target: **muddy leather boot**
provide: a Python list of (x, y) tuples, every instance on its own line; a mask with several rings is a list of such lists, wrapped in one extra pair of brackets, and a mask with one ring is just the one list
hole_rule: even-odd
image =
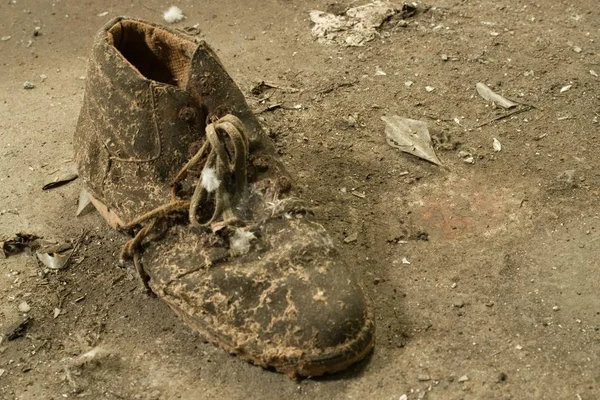
[(290, 376), (315, 376), (343, 369), (367, 356), (374, 344), (374, 324), (371, 309), (360, 286), (342, 260), (323, 227), (311, 221), (311, 211), (293, 193), (291, 181), (241, 93), (208, 45), (171, 30), (148, 22), (120, 17), (111, 21), (97, 34), (90, 59), (84, 101), (73, 142), (81, 179), (93, 203), (110, 225), (132, 236), (123, 249), (122, 258), (133, 260), (143, 282), (190, 326), (214, 344), (260, 366), (273, 368)]

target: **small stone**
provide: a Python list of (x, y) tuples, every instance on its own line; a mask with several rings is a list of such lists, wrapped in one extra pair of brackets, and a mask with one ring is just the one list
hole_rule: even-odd
[(589, 72), (592, 76), (597, 77), (598, 77), (598, 75), (594, 70), (590, 70)]
[(453, 302), (453, 306), (457, 308), (463, 308), (465, 304), (463, 300), (457, 300)]
[(352, 233), (354, 234), (351, 234), (342, 241), (347, 244), (351, 243), (356, 242), (358, 238), (358, 234), (356, 233)]
[(4, 369), (0, 369), (0, 376), (1, 378), (4, 374), (6, 370)]
[(569, 91), (571, 89), (572, 85), (566, 85), (562, 87), (561, 88), (559, 92), (562, 93)]
[(11, 37), (9, 34), (8, 36), (4, 36), (0, 38), (1, 41), (7, 41), (11, 39)]
[(42, 74), (40, 75), (39, 75), (41, 83), (42, 82), (43, 82), (47, 79), (47, 75), (43, 74)]
[(561, 309), (560, 308), (559, 306), (553, 306), (552, 309), (553, 311), (557, 311)]
[(417, 379), (420, 381), (427, 381), (431, 380), (431, 377), (429, 375), (425, 374), (421, 374), (419, 375), (418, 375)]
[(108, 11), (104, 11), (104, 12), (99, 13), (98, 12), (97, 17), (103, 17), (107, 15), (108, 15)]
[(407, 81), (404, 83), (407, 88), (409, 88), (413, 85), (413, 81)]
[(31, 308), (25, 300), (18, 305), (18, 310), (23, 313), (26, 313), (30, 311), (31, 309)]
[(578, 46), (574, 46), (573, 49), (573, 51), (577, 53), (581, 53), (582, 52), (582, 48)]
[(373, 283), (376, 285), (380, 283), (381, 282), (381, 278), (377, 277), (375, 279), (374, 277)]
[(496, 152), (500, 152), (502, 150), (502, 146), (500, 142), (497, 138), (493, 138), (493, 150)]
[(425, 90), (430, 93), (434, 91), (435, 89), (435, 87), (429, 86), (425, 86)]
[(29, 90), (35, 88), (35, 85), (32, 83), (28, 81), (25, 81), (23, 84), (23, 88)]
[(521, 350), (524, 348), (520, 345), (516, 345), (515, 348), (517, 350)]
[(468, 376), (466, 375), (461, 376), (458, 380), (458, 382), (465, 382), (469, 380)]
[(453, 289), (457, 287), (457, 283), (455, 282), (453, 282), (451, 286), (452, 290)]
[(403, 265), (404, 264), (410, 265), (412, 263), (405, 257), (403, 257), (401, 261), (402, 261)]
[(445, 54), (441, 54), (441, 58), (443, 61), (447, 61), (449, 59), (447, 55)]
[(406, 394), (402, 394), (399, 398), (399, 400), (408, 400), (408, 396)]
[(375, 74), (373, 75), (378, 76), (385, 76), (388, 74), (378, 67), (376, 67)]

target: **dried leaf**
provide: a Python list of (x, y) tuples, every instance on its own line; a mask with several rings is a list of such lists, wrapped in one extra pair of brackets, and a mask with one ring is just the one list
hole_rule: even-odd
[(69, 257), (72, 251), (66, 254), (52, 253), (52, 254), (40, 252), (36, 252), (38, 259), (47, 267), (53, 270), (59, 270), (65, 268), (69, 259)]
[(30, 245), (38, 238), (35, 234), (22, 233), (18, 233), (12, 238), (6, 240), (0, 241), (0, 252), (6, 257), (22, 252), (26, 248), (30, 247)]
[(51, 182), (45, 184), (42, 188), (42, 190), (47, 190), (59, 187), (71, 182), (72, 181), (78, 178), (78, 174), (76, 173), (68, 173), (66, 174), (57, 178)]
[(421, 121), (404, 118), (397, 116), (386, 117), (382, 116), (381, 118), (386, 124), (385, 132), (387, 137), (387, 142), (390, 146), (395, 147), (404, 152), (414, 155), (437, 165), (442, 165), (441, 161), (437, 157), (433, 148), (427, 126), (427, 124)]
[(95, 209), (89, 198), (87, 191), (83, 188), (80, 193), (80, 195), (78, 203), (78, 208), (76, 212), (76, 216), (78, 217), (87, 214)]
[(491, 101), (499, 105), (504, 108), (508, 109), (516, 107), (518, 104), (511, 101), (501, 96), (494, 92), (487, 86), (483, 83), (480, 82), (476, 84), (476, 89), (479, 95), (486, 100)]

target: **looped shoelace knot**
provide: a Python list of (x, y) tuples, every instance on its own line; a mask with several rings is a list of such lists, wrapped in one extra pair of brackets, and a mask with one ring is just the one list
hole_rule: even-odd
[[(154, 209), (135, 219), (120, 229), (125, 230), (134, 229), (146, 223), (133, 238), (126, 243), (121, 253), (121, 259), (125, 260), (133, 258), (136, 269), (146, 287), (148, 278), (141, 263), (139, 249), (143, 240), (154, 228), (158, 220), (164, 218), (187, 211), (190, 225), (194, 227), (201, 227), (208, 226), (220, 218), (227, 220), (234, 218), (234, 208), (247, 186), (247, 174), (246, 167), (249, 143), (246, 130), (242, 122), (235, 116), (229, 114), (208, 125), (205, 129), (206, 139), (203, 145), (196, 153), (180, 170), (173, 181), (170, 202)], [(190, 200), (180, 199), (177, 192), (179, 185), (186, 177), (189, 170), (199, 165), (203, 168)], [(204, 221), (199, 220), (198, 216), (203, 206), (210, 206), (214, 200), (214, 209), (210, 218)]]

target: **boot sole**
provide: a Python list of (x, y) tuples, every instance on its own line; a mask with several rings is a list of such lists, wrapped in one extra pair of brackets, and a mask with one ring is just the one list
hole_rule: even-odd
[(373, 350), (375, 342), (374, 330), (372, 324), (372, 316), (367, 316), (370, 323), (364, 326), (362, 330), (353, 341), (349, 342), (322, 354), (306, 355), (299, 357), (283, 357), (266, 359), (254, 356), (237, 347), (227, 338), (217, 332), (199, 318), (195, 318), (181, 309), (173, 300), (163, 298), (173, 311), (189, 326), (201, 334), (206, 341), (248, 362), (266, 369), (272, 368), (292, 379), (296, 379), (300, 377), (315, 377), (339, 372), (358, 362), (364, 358)]
[[(355, 339), (329, 351), (320, 354), (274, 358), (267, 359), (254, 356), (233, 344), (230, 340), (213, 329), (203, 321), (183, 311), (178, 305), (176, 300), (161, 297), (178, 316), (190, 327), (201, 334), (205, 340), (229, 353), (253, 364), (267, 369), (272, 368), (292, 379), (300, 377), (315, 377), (338, 372), (343, 370), (363, 359), (372, 351), (375, 343), (375, 336), (373, 326), (373, 315), (368, 315), (366, 320), (369, 321)], [(88, 193), (88, 197), (98, 212), (112, 228), (118, 229), (126, 224), (117, 214), (100, 201)]]

